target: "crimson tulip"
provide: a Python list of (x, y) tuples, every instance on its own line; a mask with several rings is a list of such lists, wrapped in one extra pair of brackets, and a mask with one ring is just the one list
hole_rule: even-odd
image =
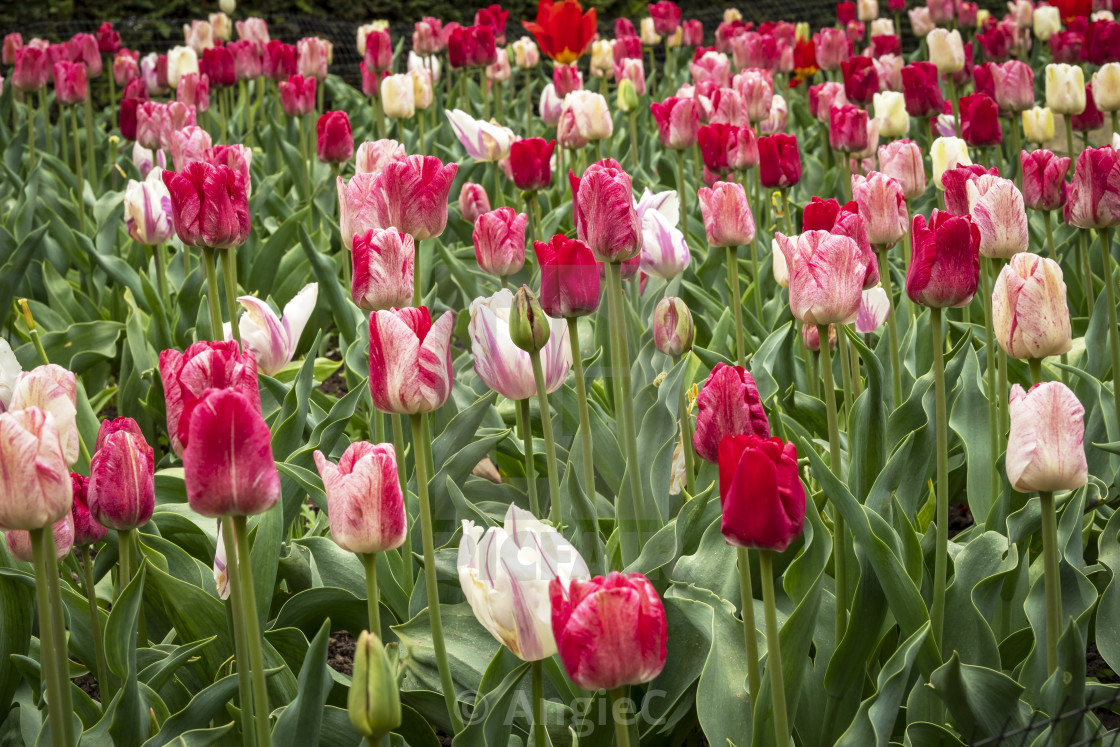
[(771, 189), (787, 188), (799, 182), (801, 177), (801, 163), (796, 136), (781, 133), (758, 138), (759, 165), (761, 182), (764, 187)]
[(103, 69), (103, 64), (100, 50), (95, 36), (87, 33), (75, 34), (65, 45), (57, 45), (66, 49), (70, 61), (85, 65), (87, 78), (92, 80), (100, 76)]
[(675, 34), (680, 25), (681, 17), (681, 9), (671, 0), (661, 0), (656, 3), (651, 3), (647, 5), (648, 12), (654, 21), (655, 29), (660, 35), (670, 35)]
[(1032, 209), (1046, 211), (1058, 209), (1064, 205), (1067, 199), (1068, 183), (1064, 180), (1072, 160), (1068, 157), (1059, 157), (1049, 150), (1042, 149), (1033, 151), (1024, 150), (1020, 154), (1020, 161), (1022, 172), (1022, 192), (1025, 206)]
[(317, 82), (314, 77), (305, 77), (297, 74), (293, 74), (285, 80), (279, 81), (278, 85), (282, 107), (287, 116), (301, 116), (311, 113), (315, 108), (315, 102)]
[(592, 313), (598, 309), (600, 302), (601, 281), (596, 260), (590, 248), (582, 241), (570, 238), (562, 234), (556, 234), (547, 242), (534, 242), (534, 250), (541, 273), (539, 300), (546, 314), (556, 318), (569, 318), (582, 316)]
[(203, 51), (201, 59), (200, 73), (208, 75), (212, 84), (219, 87), (229, 87), (235, 85), (237, 81), (233, 55), (227, 47), (213, 47)]
[(902, 82), (907, 111), (912, 116), (923, 119), (940, 115), (945, 103), (940, 87), (937, 69), (931, 62), (915, 62), (902, 68)]
[(555, 140), (546, 141), (542, 138), (536, 137), (514, 141), (510, 146), (509, 164), (513, 182), (519, 190), (538, 191), (547, 187), (551, 184), (553, 170), (551, 160), (556, 144)]
[(980, 93), (961, 97), (959, 103), (962, 138), (970, 145), (976, 147), (988, 147), (998, 145), (1002, 142), (1002, 128), (999, 118), (999, 108), (995, 101), (987, 95)]
[(468, 27), (459, 26), (453, 29), (448, 39), (447, 46), (449, 63), (452, 69), (485, 67), (496, 62), (497, 54), (493, 29), (489, 26), (477, 25)]
[(848, 99), (853, 102), (864, 105), (871, 102), (875, 93), (880, 92), (881, 88), (877, 70), (871, 58), (860, 56), (855, 56), (841, 63), (841, 68), (843, 72), (845, 92)]
[(263, 67), (263, 60), (259, 45), (254, 42), (246, 40), (237, 40), (226, 45), (233, 57), (235, 76), (238, 81), (254, 80), (262, 75)]
[(1084, 34), (1073, 31), (1060, 31), (1052, 34), (1048, 41), (1053, 62), (1060, 64), (1079, 64), (1082, 58), (1085, 42)]
[(806, 508), (805, 492), (798, 471), (796, 446), (790, 442), (784, 442), (779, 438), (764, 438), (752, 435), (726, 435), (719, 445), (719, 486), (722, 517), (721, 531), (729, 545), (739, 547), (783, 552), (802, 532)]
[(292, 76), (297, 74), (297, 51), (295, 46), (284, 43), (278, 40), (272, 40), (263, 45), (263, 72), (265, 76), (275, 81), (287, 80)]
[(718, 362), (698, 392), (696, 428), (693, 437), (693, 445), (699, 458), (714, 464), (718, 463), (720, 442), (728, 435), (754, 434), (764, 438), (770, 437), (770, 425), (754, 378), (745, 368)]
[(935, 209), (928, 222), (923, 215), (915, 215), (912, 222), (912, 257), (906, 280), (907, 295), (913, 302), (924, 306), (942, 308), (967, 306), (972, 300), (979, 282), (979, 256), (980, 230), (967, 215), (959, 216)]
[(1082, 132), (1087, 132), (1102, 127), (1104, 123), (1104, 114), (1097, 106), (1091, 83), (1085, 85), (1085, 107), (1081, 112), (1073, 114), (1070, 121), (1073, 129)]
[(154, 468), (154, 453), (134, 419), (123, 417), (112, 420), (103, 420), (100, 425), (94, 454), (91, 460), (89, 480), (85, 487), (90, 515), (100, 524), (120, 531), (134, 529), (147, 523), (151, 518), (155, 505)]
[(320, 161), (335, 164), (347, 161), (353, 156), (354, 143), (349, 119), (345, 111), (328, 111), (321, 115), (317, 124), (317, 154)]
[(15, 57), (14, 68), (11, 74), (12, 84), (16, 90), (23, 92), (38, 91), (45, 86), (51, 71), (51, 65), (45, 51), (39, 47), (25, 46), (15, 50)]
[(186, 246), (203, 246), (213, 248), (227, 248), (243, 244), (251, 231), (245, 179), (239, 172), (224, 166), (195, 161), (189, 164), (180, 172), (164, 171), (161, 176), (170, 193), (173, 219), (177, 234)]
[(381, 412), (407, 414), (430, 412), (442, 406), (450, 394), (452, 379), (450, 341), (455, 314), (448, 310), (433, 324), (427, 306), (416, 307), (374, 311), (369, 320), (369, 383), (374, 406)]
[(868, 148), (868, 112), (853, 105), (833, 106), (830, 111), (829, 143), (832, 149), (844, 153), (862, 152)]
[(364, 52), (364, 61), (367, 68), (377, 73), (392, 69), (393, 62), (393, 50), (389, 32), (385, 30), (376, 29), (369, 32), (366, 36), (366, 42)]
[(71, 516), (74, 527), (74, 545), (81, 546), (93, 545), (104, 540), (108, 532), (108, 528), (97, 522), (91, 517), (86, 494), (87, 478), (78, 473), (71, 472), (70, 475), (72, 486), (73, 501), (71, 511)]

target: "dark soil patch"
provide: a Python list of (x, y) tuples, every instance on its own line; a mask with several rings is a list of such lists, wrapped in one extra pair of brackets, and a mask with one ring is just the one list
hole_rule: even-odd
[(119, 415), (119, 414), (116, 404), (108, 403), (102, 407), (102, 408), (98, 414), (99, 418), (111, 420), (116, 419)]
[[(1090, 677), (1094, 677), (1103, 683), (1120, 683), (1120, 676), (1110, 668), (1101, 656), (1094, 641), (1089, 644), (1086, 655), (1086, 674)], [(1120, 729), (1120, 716), (1107, 707), (1100, 707), (1093, 710), (1105, 729), (1111, 731)], [(1113, 703), (1110, 708), (1119, 708), (1120, 704)]]
[(961, 504), (950, 504), (948, 508), (948, 515), (949, 519), (948, 528), (948, 536), (952, 538), (974, 523), (973, 517), (968, 506)]
[(340, 398), (348, 393), (349, 389), (343, 373), (343, 369), (341, 368), (323, 381), (318, 390), (331, 397)]
[(97, 702), (101, 702), (100, 691), (99, 685), (96, 679), (92, 673), (88, 673), (73, 680), (73, 683), (77, 686), (90, 697)]
[(332, 634), (328, 646), (328, 666), (337, 671), (348, 676), (352, 676), (354, 658), (356, 647), (356, 639), (346, 631), (337, 631)]

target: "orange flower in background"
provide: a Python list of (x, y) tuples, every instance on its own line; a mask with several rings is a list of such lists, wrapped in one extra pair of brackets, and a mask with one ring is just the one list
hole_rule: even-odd
[(581, 57), (595, 37), (597, 30), (597, 15), (594, 8), (584, 13), (578, 0), (565, 0), (555, 3), (550, 0), (540, 0), (536, 23), (523, 21), (523, 26), (534, 35), (541, 51), (560, 64), (571, 64)]

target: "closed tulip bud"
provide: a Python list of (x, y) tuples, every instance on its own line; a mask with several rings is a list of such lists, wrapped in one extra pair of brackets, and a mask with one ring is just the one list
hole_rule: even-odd
[(640, 225), (634, 204), (631, 178), (615, 160), (609, 158), (592, 164), (578, 181), (574, 210), (578, 237), (589, 246), (600, 262), (619, 262), (634, 258), (640, 253), (642, 238)]
[(302, 116), (314, 112), (317, 82), (315, 78), (303, 76), (296, 74), (278, 83), (282, 108), (288, 116)]
[(1039, 384), (1026, 391), (1018, 384), (1012, 384), (1009, 404), (1010, 424), (1006, 457), (1006, 471), (1012, 488), (1021, 492), (1075, 490), (1085, 485), (1089, 476), (1084, 446), (1084, 409), (1075, 394), (1063, 383), (1052, 381)]
[(1071, 159), (1067, 157), (1059, 157), (1050, 151), (1042, 149), (1033, 151), (1022, 151), (1020, 155), (1022, 174), (1022, 193), (1025, 206), (1031, 209), (1049, 211), (1062, 207), (1066, 203), (1068, 186), (1064, 178), (1068, 172)]
[(560, 579), (552, 579), (550, 586), (552, 627), (562, 663), (575, 684), (588, 690), (613, 689), (628, 684), (642, 684), (655, 678), (664, 667), (668, 633), (664, 608), (652, 584), (640, 573), (621, 574), (613, 571), (606, 577), (597, 577), (589, 581), (573, 579), (566, 590)]
[(1101, 67), (1092, 77), (1092, 93), (1096, 106), (1099, 110), (1111, 112), (1120, 110), (1120, 63), (1110, 62)]
[(16, 61), (16, 52), (23, 47), (23, 42), (22, 35), (18, 32), (11, 32), (3, 37), (2, 56), (0, 59), (5, 66), (13, 66)]
[[(263, 300), (250, 296), (242, 296), (237, 299), (244, 310), (239, 321), (243, 348), (256, 358), (259, 370), (268, 376), (274, 376), (293, 360), (300, 337), (314, 309), (317, 298), (318, 283), (310, 283), (302, 288), (285, 306), (281, 317)], [(230, 324), (225, 324), (225, 337), (230, 340), (232, 334)]]
[(480, 215), (490, 212), (490, 205), (488, 196), (485, 189), (482, 185), (470, 182), (464, 182), (461, 191), (458, 204), (462, 218), (474, 224)]
[(894, 138), (903, 136), (908, 133), (910, 123), (903, 93), (888, 91), (875, 94), (873, 99), (875, 117), (881, 120), (880, 133), (883, 137)]
[(369, 382), (374, 406), (381, 412), (407, 414), (430, 412), (442, 406), (450, 394), (452, 374), (450, 348), (450, 341), (455, 315), (449, 310), (434, 323), (426, 306), (375, 311), (370, 317)]
[(264, 19), (257, 17), (250, 17), (242, 21), (235, 21), (235, 26), (239, 39), (253, 42), (263, 46), (269, 42), (270, 38), (267, 23)]
[(145, 525), (150, 519), (155, 508), (154, 479), (154, 454), (135, 421), (130, 418), (119, 418), (113, 421), (103, 420), (100, 425), (95, 450), (90, 465), (90, 475), (86, 489), (89, 511), (94, 520), (103, 525), (118, 530), (130, 530)]
[(1049, 108), (1035, 107), (1022, 112), (1022, 121), (1025, 139), (1029, 142), (1041, 144), (1048, 142), (1055, 136), (1055, 126), (1053, 114)]
[(767, 439), (770, 435), (770, 427), (755, 380), (751, 374), (740, 366), (728, 366), (720, 361), (712, 370), (699, 392), (697, 399), (698, 410), (693, 445), (699, 457), (716, 465), (719, 460), (719, 445), (726, 435), (754, 434)]
[(852, 194), (865, 223), (869, 242), (874, 245), (889, 246), (900, 240), (905, 234), (908, 228), (908, 215), (902, 186), (898, 181), (887, 175), (879, 172), (873, 172), (867, 177), (856, 174), (852, 176)]
[(617, 105), (620, 111), (627, 113), (635, 111), (639, 107), (638, 95), (632, 81), (628, 78), (624, 78), (618, 83), (617, 100)]
[(999, 117), (999, 108), (994, 100), (984, 94), (976, 94), (961, 97), (959, 102), (962, 137), (969, 146), (988, 147), (999, 145), (1002, 141), (1002, 127)]
[(56, 364), (46, 364), (18, 374), (9, 405), (10, 412), (33, 408), (37, 408), (53, 416), (53, 426), (59, 439), (67, 464), (74, 464), (79, 457), (80, 443), (76, 420), (77, 384), (75, 374)]
[(945, 172), (962, 165), (971, 165), (971, 160), (968, 153), (968, 146), (963, 139), (952, 137), (939, 137), (933, 141), (930, 154), (933, 167), (933, 181), (938, 188), (945, 190), (942, 178)]
[(661, 43), (661, 38), (656, 29), (654, 19), (650, 17), (641, 18), (640, 25), (640, 38), (643, 45), (650, 46), (655, 46)]
[(1067, 224), (1081, 228), (1107, 228), (1120, 224), (1120, 201), (1117, 197), (1117, 184), (1120, 179), (1120, 153), (1108, 146), (1097, 148), (1090, 148), (1083, 151), (1078, 158), (1068, 192), (1068, 200), (1064, 209), (1064, 217)]
[[(340, 163), (349, 160), (353, 154), (354, 144), (349, 119), (345, 111), (329, 111), (320, 116), (317, 125), (317, 155), (320, 161), (327, 163)], [(408, 94), (411, 95), (411, 81), (408, 81)]]
[(943, 28), (938, 28), (929, 32), (926, 38), (930, 60), (937, 68), (940, 74), (951, 74), (961, 71), (965, 65), (965, 54), (961, 37), (959, 31), (955, 30), (951, 31)]
[(1080, 114), (1086, 107), (1085, 93), (1085, 84), (1082, 70), (1079, 66), (1064, 64), (1051, 64), (1046, 67), (1045, 85), (1046, 105), (1052, 112), (1059, 114)]
[(862, 56), (855, 56), (843, 62), (841, 66), (843, 73), (845, 92), (848, 100), (861, 105), (869, 104), (873, 99), (874, 94), (882, 90), (875, 64), (870, 58)]
[(293, 45), (289, 45), (277, 40), (273, 40), (263, 43), (262, 67), (264, 75), (275, 81), (287, 80), (293, 75), (298, 74), (297, 55), (297, 48)]
[(481, 270), (495, 276), (504, 277), (514, 274), (524, 266), (525, 258), (525, 234), (528, 218), (525, 213), (518, 213), (510, 207), (503, 207), (481, 214), (476, 218), (472, 236), (475, 249), (475, 256)]
[(1029, 246), (1027, 221), (1022, 193), (1015, 186), (1013, 181), (987, 174), (965, 183), (970, 215), (980, 232), (979, 252), (983, 256), (993, 258), (1009, 258), (1019, 252), (1027, 251)]
[(534, 249), (541, 272), (541, 304), (547, 314), (555, 318), (571, 318), (590, 314), (597, 310), (600, 302), (601, 282), (595, 258), (589, 247), (581, 241), (568, 238), (562, 234), (557, 234), (548, 242), (534, 242)]
[(852, 105), (846, 105), (838, 107), (833, 107), (830, 111), (829, 139), (831, 148), (842, 153), (858, 152), (866, 149), (868, 145), (867, 127), (868, 119), (867, 112)]
[(53, 415), (36, 405), (0, 413), (0, 473), (3, 479), (3, 489), (0, 493), (0, 527), (9, 530), (15, 529), (32, 530), (41, 529), (69, 516), (72, 502), (72, 485), (67, 468), (67, 460), (60, 443), (60, 432)]
[(444, 41), (442, 37), (442, 22), (436, 18), (427, 17), (415, 22), (412, 40), (412, 47), (420, 55), (427, 57), (437, 54), (444, 49)]
[(385, 116), (396, 119), (404, 119), (412, 117), (415, 113), (414, 87), (411, 75), (407, 74), (389, 75), (382, 79), (380, 85), (380, 96)]
[(185, 245), (227, 249), (245, 243), (251, 229), (245, 181), (240, 173), (225, 166), (217, 166), (198, 161), (189, 164), (180, 172), (163, 171), (161, 176), (169, 192), (176, 233)]
[(300, 40), (296, 46), (297, 53), (296, 66), (296, 72), (307, 77), (313, 77), (320, 81), (325, 81), (333, 45), (329, 41), (315, 37), (307, 37)]
[(370, 311), (384, 310), (409, 306), (414, 292), (415, 243), (411, 236), (392, 229), (380, 229), (374, 228), (354, 237), (352, 248), (353, 275), (351, 288), (353, 301), (358, 307)]
[[(53, 524), (51, 529), (54, 545), (55, 560), (60, 561), (64, 560), (75, 543), (75, 527), (72, 515), (68, 513), (63, 517)], [(30, 535), (28, 531), (16, 529), (5, 531), (5, 541), (9, 552), (17, 560), (30, 563), (35, 561)]]
[(776, 134), (758, 138), (760, 178), (764, 188), (775, 189), (787, 188), (799, 182), (801, 177), (801, 163), (796, 136), (785, 134)]
[(1041, 41), (1046, 41), (1056, 32), (1061, 30), (1060, 10), (1057, 6), (1041, 5), (1034, 10), (1033, 19), (1033, 29), (1035, 37)]
[(161, 169), (151, 168), (148, 177), (141, 182), (130, 180), (124, 193), (124, 217), (129, 236), (140, 244), (152, 246), (164, 243), (173, 235), (172, 214), (170, 195), (162, 180)]
[(397, 470), (395, 452), (392, 444), (376, 444), (360, 441), (350, 444), (337, 465), (317, 450), (313, 454), (326, 494), (332, 539), (343, 549), (358, 554), (376, 553), (395, 549), (402, 544), (406, 536), (407, 515)]
[(713, 247), (731, 247), (751, 244), (755, 236), (755, 223), (742, 185), (734, 182), (717, 182), (713, 188), (701, 188), (698, 194), (708, 242)]
[(72, 487), (73, 499), (71, 511), (71, 517), (73, 524), (73, 544), (77, 546), (86, 546), (95, 544), (104, 540), (109, 529), (91, 518), (86, 492), (88, 478), (73, 472), (70, 475)]
[(116, 85), (122, 88), (126, 87), (130, 82), (140, 77), (140, 71), (137, 53), (126, 50), (120, 50), (113, 59), (112, 72)]
[(545, 188), (551, 184), (552, 174), (551, 160), (556, 144), (555, 140), (547, 141), (542, 138), (535, 137), (518, 140), (511, 144), (509, 162), (513, 182), (518, 189), (529, 191), (537, 191)]
[(444, 165), (438, 158), (432, 156), (412, 155), (405, 158), (391, 162), (376, 177), (370, 192), (372, 211), (378, 226), (393, 226), (419, 240), (437, 237), (443, 233), (447, 220), (448, 195), (458, 167), (456, 163)]
[(555, 127), (559, 123), (564, 107), (564, 102), (563, 98), (558, 96), (553, 85), (549, 82), (542, 91), (539, 103), (539, 114), (546, 125)]
[(371, 741), (377, 741), (400, 726), (402, 717), (398, 684), (396, 655), (388, 653), (377, 635), (368, 631), (361, 631), (355, 651), (352, 682), (347, 699), (347, 709), (350, 723), (357, 732)]
[(696, 144), (697, 131), (699, 126), (699, 114), (694, 100), (669, 97), (663, 102), (652, 102), (650, 108), (657, 126), (662, 146), (668, 149), (681, 150), (689, 148)]
[(747, 69), (735, 76), (733, 83), (734, 87), (740, 94), (746, 106), (747, 114), (751, 122), (757, 122), (768, 118), (771, 109), (774, 90), (772, 76), (769, 70)]
[(551, 335), (550, 324), (534, 293), (523, 284), (514, 297), (513, 306), (509, 314), (509, 328), (511, 341), (518, 347), (529, 353), (539, 352), (547, 345)]
[(799, 475), (796, 449), (793, 443), (787, 443), (778, 438), (761, 438), (755, 435), (727, 435), (719, 446), (720, 495), (722, 516), (721, 530), (727, 542), (733, 546), (782, 552), (802, 533), (805, 511), (805, 494)]
[(1070, 316), (1066, 301), (1066, 288), (1060, 266), (1050, 259), (1024, 252), (1013, 256), (1009, 264), (1004, 266), (995, 283), (992, 300), (992, 321), (996, 339), (1007, 355), (1020, 359), (1040, 359), (1068, 352), (1072, 348)]
[[(802, 343), (807, 350), (815, 353), (820, 351), (821, 347), (819, 330), (817, 326), (813, 324), (801, 324), (801, 331)], [(827, 342), (830, 350), (835, 350), (837, 345), (837, 336), (836, 325), (830, 324), (828, 327)]]
[(55, 62), (53, 68), (53, 83), (57, 100), (60, 105), (69, 106), (86, 101), (88, 91), (85, 66), (79, 63), (72, 63), (68, 61)]
[(507, 157), (514, 138), (512, 131), (495, 123), (475, 119), (465, 112), (457, 109), (446, 113), (456, 136), (471, 158), (480, 162), (496, 162)]
[(862, 291), (869, 272), (868, 258), (854, 239), (849, 237), (818, 230), (809, 230), (798, 236), (797, 241), (779, 242), (785, 254), (786, 263), (790, 270), (790, 305), (794, 318), (808, 324), (848, 323), (853, 320), (859, 307)]
[(912, 257), (906, 280), (907, 294), (913, 302), (924, 306), (941, 308), (968, 306), (975, 294), (979, 280), (979, 255), (980, 231), (968, 216), (957, 216), (935, 209), (928, 223), (923, 215), (914, 216), (912, 224)]
[(994, 97), (1001, 110), (1014, 112), (1023, 111), (1031, 108), (1034, 104), (1034, 75), (1030, 66), (1019, 60), (1012, 60), (999, 64), (990, 66), (994, 87)]
[(389, 163), (406, 158), (406, 152), (402, 143), (391, 139), (384, 139), (380, 140), (363, 142), (357, 149), (355, 157), (355, 174), (367, 173), (375, 175), (381, 172)]
[(660, 300), (654, 310), (651, 324), (655, 345), (662, 354), (675, 358), (691, 349), (695, 335), (695, 328), (691, 313), (683, 300), (676, 297), (665, 297)]
[(432, 74), (431, 70), (425, 69), (412, 69), (407, 75), (411, 78), (413, 102), (416, 110), (425, 110), (429, 108), (434, 101), (434, 95)]
[(922, 154), (918, 144), (910, 140), (897, 140), (882, 146), (878, 149), (879, 168), (883, 173), (897, 180), (902, 188), (904, 197), (908, 200), (917, 198), (924, 193), (927, 185)]

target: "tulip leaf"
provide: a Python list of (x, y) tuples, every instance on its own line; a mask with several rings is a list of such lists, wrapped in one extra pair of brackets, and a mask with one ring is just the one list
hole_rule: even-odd
[(330, 638), (331, 622), (329, 616), (323, 623), (308, 648), (298, 679), (298, 694), (282, 711), (273, 728), (272, 739), (276, 747), (299, 747), (318, 743), (322, 723), (323, 711), (332, 683), (327, 664), (327, 645)]
[(1098, 561), (1111, 572), (1111, 577), (1100, 598), (1097, 610), (1096, 641), (1099, 653), (1113, 671), (1120, 671), (1120, 512), (1114, 512), (1098, 538)]
[(301, 244), (311, 264), (312, 270), (319, 284), (320, 292), (327, 301), (339, 333), (344, 341), (348, 344), (354, 341), (358, 325), (364, 321), (357, 308), (344, 293), (342, 288), (336, 277), (337, 270), (332, 259), (318, 251), (304, 227), (300, 226), (299, 234)]
[(499, 684), (484, 695), (475, 705), (471, 719), (462, 731), (457, 734), (452, 742), (453, 747), (457, 745), (464, 747), (479, 744), (496, 745), (509, 743), (515, 717), (531, 720), (532, 704), (519, 687), (521, 682), (530, 671), (530, 663), (522, 663), (506, 675)]
[[(7, 662), (14, 656), (26, 656), (30, 650), (33, 626), (35, 618), (35, 599), (33, 589), (24, 581), (5, 575), (0, 575), (0, 599), (4, 600), (0, 607), (0, 661)], [(0, 712), (6, 713), (21, 679), (19, 673), (12, 667), (0, 667)]]
[(235, 673), (221, 679), (198, 692), (183, 709), (171, 716), (162, 726), (161, 730), (150, 739), (143, 743), (143, 747), (162, 747), (173, 744), (178, 737), (196, 730), (205, 729), (213, 721), (218, 719), (223, 713), (226, 706), (238, 693), (238, 679)]
[(149, 727), (147, 709), (143, 704), (137, 678), (137, 633), (145, 579), (149, 566), (143, 561), (138, 570), (114, 604), (105, 627), (105, 653), (107, 664), (111, 672), (121, 679), (122, 688), (114, 698), (109, 732), (118, 744), (138, 744), (148, 733)]

